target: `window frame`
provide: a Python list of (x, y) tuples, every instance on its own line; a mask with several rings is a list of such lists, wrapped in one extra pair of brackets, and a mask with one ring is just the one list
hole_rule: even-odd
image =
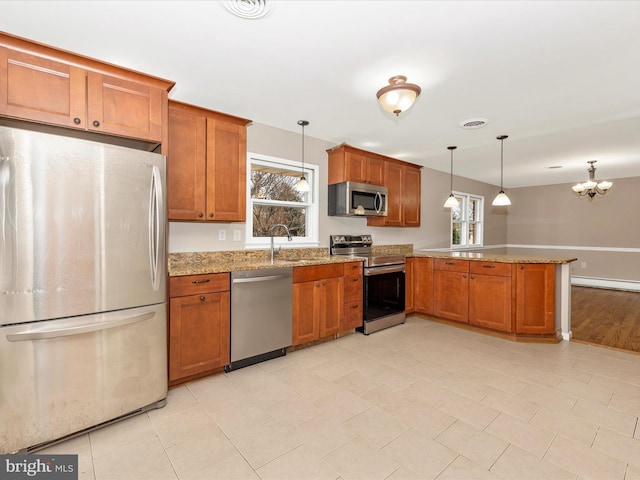
[[(454, 221), (453, 213), (455, 209), (450, 209), (450, 247), (452, 250), (478, 248), (483, 247), (484, 221), (484, 207), (485, 201), (484, 196), (462, 192), (454, 191), (452, 192), (461, 204), (461, 216), (462, 220), (458, 221)], [(465, 243), (453, 244), (453, 238), (454, 224), (460, 224), (461, 228), (460, 238)], [(468, 220), (468, 211), (470, 202), (473, 198), (476, 202), (475, 220)], [(468, 244), (469, 234), (469, 225), (475, 224), (475, 233), (476, 243), (472, 244)]]
[(263, 165), (277, 168), (279, 167), (302, 172), (302, 162), (250, 152), (247, 153), (246, 202), (245, 247), (254, 248), (270, 247), (271, 237), (253, 237), (253, 209), (254, 203), (265, 205), (279, 206), (283, 205), (307, 208), (306, 216), (306, 237), (300, 237), (292, 236), (292, 242), (288, 241), (283, 229), (275, 230), (274, 244), (292, 247), (315, 247), (319, 245), (319, 166), (305, 162), (304, 167), (305, 176), (310, 186), (310, 191), (307, 196), (307, 201), (301, 203), (276, 200), (263, 200), (251, 198), (251, 173), (253, 164)]

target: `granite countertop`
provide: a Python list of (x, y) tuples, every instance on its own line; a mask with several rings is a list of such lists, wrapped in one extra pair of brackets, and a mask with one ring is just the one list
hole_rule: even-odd
[(169, 255), (168, 270), (170, 277), (177, 276), (218, 273), (225, 273), (244, 270), (255, 270), (280, 267), (306, 266), (345, 263), (365, 260), (352, 257), (330, 256), (327, 249), (283, 249), (275, 258), (274, 263), (270, 263), (268, 250), (250, 250), (219, 252), (204, 252), (174, 253)]
[(537, 256), (518, 254), (508, 254), (473, 252), (423, 252), (417, 251), (407, 257), (441, 258), (456, 259), (461, 259), (473, 261), (486, 261), (508, 263), (541, 263), (564, 264), (578, 260), (574, 257), (563, 257)]

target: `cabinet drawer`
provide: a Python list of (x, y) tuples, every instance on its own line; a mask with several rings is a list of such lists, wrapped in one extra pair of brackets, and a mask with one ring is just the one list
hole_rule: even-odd
[(512, 264), (508, 263), (494, 262), (489, 262), (472, 261), (470, 264), (470, 274), (481, 274), (501, 276), (511, 276)]
[(300, 267), (293, 267), (293, 282), (297, 283), (317, 280), (335, 277), (342, 277), (344, 274), (343, 264), (331, 264), (327, 265), (319, 265)]
[(345, 275), (344, 280), (344, 292), (345, 302), (354, 302), (361, 301), (363, 296), (363, 275)]
[(176, 297), (206, 293), (230, 291), (230, 277), (229, 273), (218, 273), (214, 274), (193, 275), (174, 277), (170, 277), (170, 297)]
[(361, 262), (351, 262), (343, 264), (344, 272), (344, 276), (351, 275), (358, 275), (362, 274), (363, 270), (363, 263)]
[(343, 321), (339, 331), (345, 331), (359, 327), (363, 326), (363, 306), (361, 301), (359, 302), (355, 302), (345, 303), (344, 308), (344, 312)]
[(469, 271), (469, 260), (445, 259), (434, 259), (434, 269), (444, 271), (467, 272)]

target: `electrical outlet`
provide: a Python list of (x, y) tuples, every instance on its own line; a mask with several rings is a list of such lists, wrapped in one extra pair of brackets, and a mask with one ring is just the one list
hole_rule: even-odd
[(587, 263), (585, 262), (581, 262), (581, 268), (585, 268), (587, 267)]
[(226, 240), (226, 230), (219, 230), (219, 240)]
[(241, 241), (241, 230), (235, 229), (233, 231), (233, 240), (236, 241)]

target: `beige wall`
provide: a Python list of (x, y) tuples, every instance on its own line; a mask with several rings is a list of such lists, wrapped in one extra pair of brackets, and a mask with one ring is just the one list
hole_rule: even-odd
[(563, 250), (553, 250), (558, 254), (574, 256), (579, 260), (572, 264), (572, 275), (598, 278), (640, 281), (640, 224), (634, 200), (639, 198), (640, 177), (613, 179), (613, 188), (603, 197), (598, 196), (592, 199), (578, 197), (571, 191), (571, 184), (562, 184), (511, 189), (508, 193), (513, 203), (509, 208), (507, 231), (508, 245), (565, 247)]

